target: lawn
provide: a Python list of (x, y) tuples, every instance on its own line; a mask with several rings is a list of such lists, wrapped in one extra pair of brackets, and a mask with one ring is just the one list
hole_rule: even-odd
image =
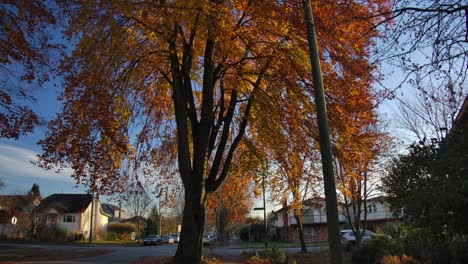
[[(137, 241), (127, 240), (98, 240), (92, 241), (92, 244), (105, 245), (109, 245), (128, 246), (143, 246), (143, 239), (141, 239), (139, 245)], [(86, 240), (81, 240), (83, 241), (76, 241), (72, 243), (83, 244), (88, 244), (90, 243)]]
[[(267, 243), (268, 247), (286, 248), (289, 247), (300, 247), (300, 243), (291, 243), (272, 241), (274, 242), (269, 242)], [(242, 241), (239, 245), (241, 249), (242, 248), (248, 249), (249, 248), (264, 248), (265, 246), (265, 242), (246, 242)], [(328, 242), (326, 241), (316, 241), (314, 242), (310, 242), (305, 244), (309, 247), (321, 247), (328, 246)]]

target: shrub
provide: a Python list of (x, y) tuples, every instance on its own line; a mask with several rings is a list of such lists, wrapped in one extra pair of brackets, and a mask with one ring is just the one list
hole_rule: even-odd
[(271, 259), (272, 263), (279, 264), (287, 263), (287, 260), (286, 253), (282, 250), (276, 247), (271, 247), (273, 248), (268, 248), (263, 251), (264, 257)]
[(108, 233), (108, 237), (113, 235), (113, 234), (120, 240), (126, 240), (130, 239), (130, 235), (132, 232), (136, 232), (137, 228), (135, 224), (131, 223), (113, 222), (108, 224), (107, 229)]
[(240, 231), (239, 235), (241, 240), (244, 241), (249, 241), (249, 234), (250, 236), (250, 241), (256, 241), (256, 242), (260, 241), (264, 241), (265, 231), (265, 226), (262, 224), (251, 224), (250, 226), (242, 228)]
[(383, 257), (380, 262), (382, 264), (416, 264), (420, 263), (411, 257), (403, 254), (402, 256), (392, 255), (388, 255)]
[(449, 244), (449, 248), (450, 254), (452, 257), (454, 263), (468, 263), (468, 243), (463, 241), (454, 241), (450, 243)]
[(432, 264), (442, 263), (455, 264), (468, 263), (468, 243), (461, 240), (454, 240), (448, 241), (445, 236), (437, 236), (430, 232), (430, 229), (426, 228), (403, 228), (403, 235), (405, 238), (405, 250), (407, 254), (420, 261), (423, 263), (434, 263)]
[(65, 241), (67, 237), (67, 231), (64, 229), (57, 227), (56, 227), (53, 232), (53, 236), (52, 234), (53, 240), (58, 241)]
[(38, 238), (43, 241), (65, 241), (67, 238), (67, 231), (55, 225), (44, 225), (39, 229), (38, 230)]
[(377, 263), (377, 253), (376, 248), (372, 245), (366, 245), (356, 249), (352, 252), (351, 263), (356, 264), (372, 264)]
[(265, 263), (282, 264), (286, 264), (287, 262), (287, 257), (286, 253), (282, 250), (276, 247), (271, 247), (273, 248), (268, 248), (260, 251), (246, 252), (242, 253), (249, 256), (249, 260), (248, 263)]
[(377, 235), (372, 238), (372, 242), (373, 246), (377, 252), (378, 257), (379, 256), (390, 255), (400, 255), (404, 253), (404, 250), (405, 246), (404, 241), (398, 238), (393, 238), (389, 236), (385, 235)]

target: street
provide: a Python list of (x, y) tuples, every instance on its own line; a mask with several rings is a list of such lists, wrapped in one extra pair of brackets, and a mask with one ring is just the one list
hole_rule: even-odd
[[(2, 244), (3, 247), (9, 247), (7, 246), (24, 248), (25, 250), (30, 249), (35, 249), (39, 248), (43, 250), (52, 251), (71, 251), (84, 250), (105, 249), (113, 252), (96, 256), (83, 258), (77, 258), (68, 260), (52, 261), (31, 261), (26, 263), (64, 263), (68, 264), (77, 263), (130, 263), (144, 257), (149, 257), (174, 256), (177, 248), (177, 244), (173, 244), (158, 246), (133, 247), (125, 246), (103, 245), (47, 245), (17, 244), (9, 243), (7, 244)], [(238, 247), (204, 247), (205, 254), (215, 254), (221, 256), (238, 256), (242, 254), (242, 252), (251, 250), (253, 249), (242, 249)], [(298, 252), (300, 248), (282, 248), (282, 250), (289, 252)], [(326, 248), (316, 247), (309, 247), (309, 251), (317, 251)]]

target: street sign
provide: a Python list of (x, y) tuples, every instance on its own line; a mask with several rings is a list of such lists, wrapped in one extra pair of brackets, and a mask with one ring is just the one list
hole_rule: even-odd
[(13, 216), (11, 219), (11, 223), (14, 225), (18, 224), (17, 223), (17, 217)]
[(264, 207), (257, 207), (255, 208), (253, 209), (255, 210), (264, 210)]

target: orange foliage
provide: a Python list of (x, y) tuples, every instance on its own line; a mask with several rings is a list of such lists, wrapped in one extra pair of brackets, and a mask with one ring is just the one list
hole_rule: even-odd
[(52, 60), (49, 52), (57, 46), (50, 43), (50, 37), (44, 29), (56, 22), (51, 10), (41, 1), (29, 0), (21, 0), (19, 1), (1, 1), (0, 6), (0, 119), (0, 137), (17, 139), (20, 135), (32, 132), (34, 128), (39, 122), (39, 118), (24, 101), (32, 101), (31, 90), (40, 86), (49, 79), (49, 65)]

